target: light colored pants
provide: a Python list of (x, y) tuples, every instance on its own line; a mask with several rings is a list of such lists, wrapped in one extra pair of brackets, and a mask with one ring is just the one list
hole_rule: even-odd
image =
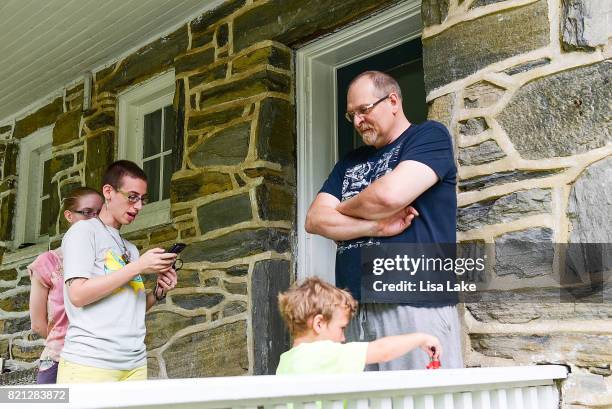
[[(441, 369), (464, 368), (461, 345), (461, 331), (456, 306), (432, 307), (415, 307), (407, 305), (389, 304), (373, 304), (360, 304), (357, 312), (350, 322), (346, 331), (347, 342), (370, 342), (382, 337), (387, 336), (418, 332), (427, 333), (438, 337), (442, 346)], [(396, 370), (425, 369), (430, 360), (426, 353), (422, 349), (418, 348), (401, 357), (389, 362), (367, 365), (365, 369), (369, 371), (384, 370)]]
[(146, 365), (129, 370), (117, 370), (101, 368), (83, 365), (70, 362), (60, 358), (58, 373), (57, 378), (57, 383), (88, 383), (109, 382), (126, 381), (147, 380), (147, 367)]

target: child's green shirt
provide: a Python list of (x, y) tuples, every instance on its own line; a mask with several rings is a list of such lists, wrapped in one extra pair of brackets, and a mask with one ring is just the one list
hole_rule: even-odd
[(276, 373), (277, 375), (298, 374), (325, 374), (358, 373), (364, 370), (366, 362), (368, 342), (353, 342), (344, 344), (327, 340), (307, 343), (302, 343), (286, 352), (281, 355), (279, 364)]

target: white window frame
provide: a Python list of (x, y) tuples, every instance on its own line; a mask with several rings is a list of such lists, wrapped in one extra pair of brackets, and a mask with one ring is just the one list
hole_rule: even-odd
[(48, 241), (49, 235), (39, 236), (39, 230), (41, 219), (40, 214), (42, 186), (44, 175), (44, 161), (51, 158), (52, 138), (53, 125), (40, 129), (19, 141), (19, 156), (17, 194), (17, 212), (15, 222), (15, 233), (13, 243), (15, 249), (25, 242), (41, 243)]
[(298, 171), (297, 203), (298, 207), (298, 248), (297, 275), (299, 280), (316, 274), (330, 282), (335, 282), (335, 245), (332, 241), (320, 236), (307, 233), (304, 228), (306, 214), (309, 207), (337, 160), (337, 119), (336, 70), (421, 36), (422, 31), (421, 8), (421, 0), (409, 0), (376, 15), (366, 20), (310, 44), (298, 50), (296, 57), (296, 91), (298, 135), (297, 141)]
[[(36, 240), (40, 237), (49, 237), (49, 235), (40, 236), (40, 230), (42, 201), (46, 198), (47, 199), (51, 196), (50, 194), (43, 197), (42, 193), (44, 188), (44, 162), (50, 160), (52, 156), (51, 148), (51, 144), (50, 144), (44, 148), (46, 149), (41, 149), (38, 157), (39, 165), (37, 170), (37, 174), (38, 194), (36, 198), (37, 203), (36, 206), (37, 212), (36, 214), (38, 218), (37, 223)], [(51, 179), (53, 176), (51, 174)]]
[[(173, 103), (175, 88), (175, 74), (172, 70), (129, 89), (120, 94), (118, 98), (118, 112), (119, 138), (118, 149), (119, 159), (125, 159), (133, 161), (142, 167), (144, 115)], [(170, 198), (152, 203), (150, 203), (143, 207), (138, 216), (132, 223), (123, 227), (121, 232), (129, 232), (149, 228), (156, 225), (166, 224), (170, 222)]]

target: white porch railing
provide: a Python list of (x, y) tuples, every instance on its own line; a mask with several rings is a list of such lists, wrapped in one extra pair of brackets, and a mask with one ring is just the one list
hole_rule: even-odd
[(69, 387), (70, 404), (1, 404), (2, 409), (15, 408), (38, 407), (42, 409), (61, 408), (77, 409), (128, 408), (218, 409), (222, 408), (243, 409), (287, 409), (289, 402), (296, 409), (316, 409), (321, 401), (323, 409), (342, 409), (346, 407), (352, 409), (558, 409), (559, 393), (554, 381), (565, 379), (568, 371), (562, 365), (535, 366), (380, 372), (372, 372), (350, 375), (292, 376), (255, 376), (154, 380), (150, 381), (100, 384), (56, 385)]

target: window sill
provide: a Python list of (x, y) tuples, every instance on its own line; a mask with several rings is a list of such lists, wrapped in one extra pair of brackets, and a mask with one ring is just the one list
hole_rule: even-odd
[(48, 251), (48, 243), (39, 243), (22, 249), (13, 249), (8, 251), (3, 255), (2, 260), (2, 265), (7, 265), (34, 258), (40, 254)]
[(121, 232), (122, 234), (129, 233), (141, 230), (149, 229), (153, 227), (169, 223), (171, 219), (170, 214), (170, 200), (167, 199), (162, 201), (149, 204), (144, 207), (139, 213), (135, 220), (131, 223), (122, 227)]

